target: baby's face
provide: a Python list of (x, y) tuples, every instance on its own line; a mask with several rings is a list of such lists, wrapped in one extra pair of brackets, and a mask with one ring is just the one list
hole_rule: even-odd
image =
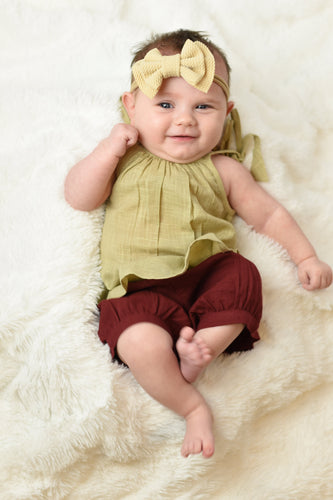
[(165, 79), (159, 91), (153, 99), (149, 98), (138, 89), (132, 94), (133, 106), (128, 111), (132, 125), (138, 129), (140, 143), (153, 154), (170, 161), (180, 163), (186, 163), (194, 161), (209, 153), (220, 141), (226, 116), (233, 104), (228, 104), (222, 89), (214, 82), (207, 94), (198, 90), (179, 77)]

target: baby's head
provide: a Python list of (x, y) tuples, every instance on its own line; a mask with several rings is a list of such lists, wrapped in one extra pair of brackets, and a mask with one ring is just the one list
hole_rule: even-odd
[[(181, 29), (176, 31), (153, 35), (150, 39), (140, 44), (134, 54), (131, 65), (132, 67), (138, 61), (144, 58), (149, 51), (155, 48), (159, 50), (162, 55), (173, 55), (181, 52), (187, 40), (191, 40), (193, 42), (200, 42), (206, 46), (212, 53), (214, 57), (216, 69), (215, 70), (216, 74), (222, 78), (230, 85), (230, 75), (231, 69), (225, 53), (204, 34), (198, 31), (186, 30)], [(132, 84), (134, 80), (133, 73), (132, 74)]]
[(229, 92), (229, 79), (230, 67), (224, 54), (219, 48), (199, 32), (180, 30), (175, 32), (157, 35), (139, 47), (132, 62), (132, 81), (131, 92), (124, 92), (122, 100), (132, 125), (139, 131), (139, 140), (146, 149), (155, 155), (168, 160), (180, 163), (186, 163), (194, 161), (209, 153), (221, 141), (225, 119), (233, 107), (233, 102), (228, 102)]

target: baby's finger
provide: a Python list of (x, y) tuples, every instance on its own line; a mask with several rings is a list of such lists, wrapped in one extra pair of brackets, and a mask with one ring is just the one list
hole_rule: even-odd
[(315, 290), (319, 286), (320, 282), (320, 281), (306, 272), (304, 272), (300, 277), (301, 285), (302, 283), (303, 288), (309, 291)]
[(303, 271), (299, 269), (298, 272), (298, 277), (300, 282), (304, 288), (305, 288), (310, 285), (310, 277), (306, 271)]
[(322, 284), (321, 288), (325, 288), (330, 286), (332, 282), (332, 278), (330, 274), (327, 274), (323, 276), (322, 280)]
[(128, 132), (127, 142), (128, 146), (132, 146), (135, 145), (138, 139), (138, 131), (133, 126), (129, 133)]

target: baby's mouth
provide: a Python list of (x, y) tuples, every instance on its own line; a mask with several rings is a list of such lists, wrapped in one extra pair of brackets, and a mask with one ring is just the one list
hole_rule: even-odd
[(186, 135), (174, 135), (172, 136), (168, 136), (172, 139), (176, 141), (183, 142), (194, 140), (195, 138), (194, 136)]

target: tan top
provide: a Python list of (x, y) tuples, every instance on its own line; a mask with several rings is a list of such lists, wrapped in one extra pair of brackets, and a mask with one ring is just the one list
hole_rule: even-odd
[(112, 190), (112, 195), (107, 202), (104, 226), (101, 244), (102, 276), (105, 285), (109, 291), (108, 298), (120, 297), (126, 293), (128, 282), (140, 279), (159, 279), (168, 278), (182, 273), (217, 253), (229, 250), (236, 251), (235, 240), (235, 231), (231, 221), (234, 213), (228, 202), (222, 181), (211, 159), (211, 153), (193, 163), (183, 164), (174, 163), (155, 156), (138, 144), (129, 150), (117, 167), (117, 177)]

